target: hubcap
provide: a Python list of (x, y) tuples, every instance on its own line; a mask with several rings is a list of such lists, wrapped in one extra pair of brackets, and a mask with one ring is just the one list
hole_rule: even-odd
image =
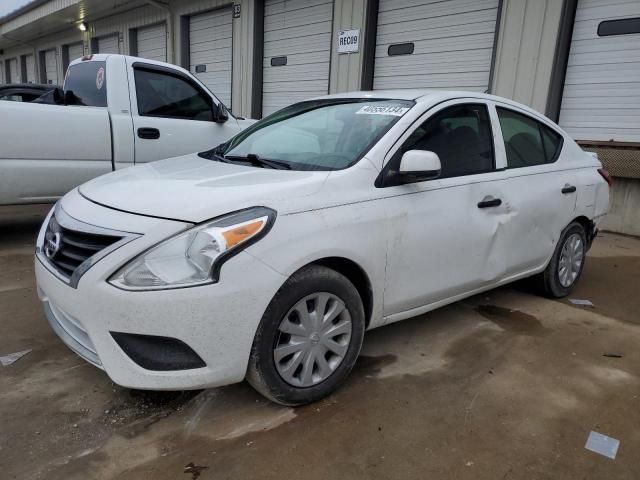
[(580, 271), (584, 257), (584, 246), (580, 234), (574, 233), (567, 238), (563, 244), (558, 265), (558, 277), (560, 282), (563, 287), (570, 287), (575, 281)]
[(335, 295), (325, 292), (318, 292), (303, 298), (295, 304), (285, 316), (278, 327), (278, 337), (274, 347), (273, 355), (277, 371), (285, 382), (296, 387), (308, 387), (316, 385), (328, 378), (342, 362), (347, 352), (351, 338), (352, 324), (350, 315), (344, 303)]

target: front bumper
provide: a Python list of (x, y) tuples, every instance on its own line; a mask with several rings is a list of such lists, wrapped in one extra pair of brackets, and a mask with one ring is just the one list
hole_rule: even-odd
[[(222, 266), (219, 283), (189, 288), (153, 291), (124, 291), (107, 283), (107, 279), (124, 263), (157, 242), (184, 228), (176, 222), (158, 220), (147, 232), (101, 259), (82, 276), (75, 288), (60, 279), (41, 256), (36, 256), (35, 269), (39, 295), (43, 303), (45, 313), (53, 330), (70, 349), (89, 362), (105, 371), (114, 382), (125, 387), (155, 390), (176, 390), (206, 388), (238, 382), (245, 377), (251, 348), (257, 327), (266, 308), (285, 278), (249, 254), (242, 252), (232, 258)], [(114, 339), (112, 332), (163, 337), (181, 341), (192, 349), (205, 363), (204, 367), (184, 370), (158, 371), (143, 368), (130, 358)]]

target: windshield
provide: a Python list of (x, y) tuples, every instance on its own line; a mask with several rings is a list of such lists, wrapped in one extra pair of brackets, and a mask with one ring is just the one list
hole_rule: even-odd
[(255, 165), (255, 159), (277, 162), (295, 170), (336, 170), (346, 168), (357, 162), (414, 104), (415, 102), (400, 100), (334, 99), (301, 102), (281, 110), (258, 122), (229, 141), (215, 149), (214, 154), (221, 156), (230, 161), (250, 158)]

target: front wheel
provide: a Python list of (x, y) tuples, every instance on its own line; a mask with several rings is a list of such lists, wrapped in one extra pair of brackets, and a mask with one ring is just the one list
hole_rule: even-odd
[(291, 406), (302, 405), (316, 401), (328, 395), (340, 386), (346, 379), (354, 365), (362, 344), (365, 327), (364, 309), (358, 292), (351, 282), (338, 272), (322, 266), (312, 265), (297, 272), (281, 287), (269, 305), (259, 325), (252, 349), (247, 376), (249, 383), (259, 392), (274, 402)]
[(573, 222), (566, 228), (557, 245), (553, 256), (549, 264), (545, 270), (541, 275), (542, 287), (546, 295), (555, 298), (567, 296), (580, 277), (583, 269), (586, 253), (586, 234), (583, 226), (577, 222)]

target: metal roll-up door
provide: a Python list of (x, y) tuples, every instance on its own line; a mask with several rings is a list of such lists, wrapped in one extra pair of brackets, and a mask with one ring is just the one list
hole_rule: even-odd
[(18, 62), (16, 58), (13, 58), (8, 60), (8, 74), (7, 83), (18, 83), (19, 81), (18, 66)]
[(485, 91), (489, 88), (489, 80), (495, 34), (498, 22), (499, 0), (447, 0), (443, 1), (425, 0), (380, 0), (378, 17), (373, 89), (418, 88), (428, 88)]
[[(640, 18), (640, 0), (601, 0), (597, 2), (579, 0), (577, 7), (564, 85), (559, 123), (575, 140), (640, 142), (640, 31), (633, 27), (633, 21), (621, 22), (617, 20)], [(630, 25), (631, 29), (624, 27)]]
[(148, 27), (140, 28), (136, 31), (137, 44), (137, 49), (136, 56), (158, 61), (166, 62), (167, 58), (167, 33), (165, 23)]
[(96, 53), (109, 53), (118, 54), (120, 53), (119, 42), (119, 37), (118, 33), (113, 35), (106, 36), (104, 37), (98, 38), (96, 43), (98, 52)]
[(77, 43), (68, 45), (68, 59), (69, 63), (70, 63), (75, 60), (82, 57), (84, 54), (84, 46), (82, 42)]
[(200, 14), (194, 15), (189, 18), (189, 70), (212, 91), (220, 101), (231, 108), (232, 78), (232, 8), (224, 8)]
[(298, 101), (328, 93), (329, 87), (333, 8), (333, 0), (267, 0), (265, 4), (264, 19), (263, 97), (262, 114), (265, 116)]
[(24, 56), (26, 75), (26, 83), (33, 83), (36, 81), (35, 70), (35, 59), (33, 54)]
[(44, 55), (45, 77), (45, 83), (50, 84), (58, 84), (59, 82), (58, 78), (57, 57), (55, 48), (45, 51)]

